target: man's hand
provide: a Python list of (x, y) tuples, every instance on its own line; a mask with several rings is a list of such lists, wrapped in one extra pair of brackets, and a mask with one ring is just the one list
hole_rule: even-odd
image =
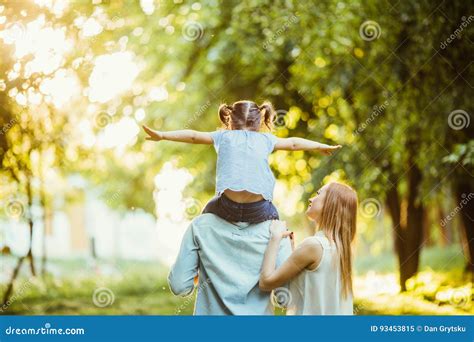
[(332, 155), (333, 152), (336, 151), (342, 147), (341, 145), (331, 146), (333, 145), (324, 145), (318, 149), (322, 154), (327, 155)]
[(148, 135), (149, 136), (145, 138), (146, 140), (157, 141), (163, 140), (163, 132), (157, 131), (150, 128), (145, 125), (143, 125), (144, 132), (145, 131)]
[(273, 220), (270, 226), (271, 239), (272, 238), (280, 240), (284, 238), (288, 237), (293, 233), (287, 230), (287, 226), (285, 221), (275, 220)]

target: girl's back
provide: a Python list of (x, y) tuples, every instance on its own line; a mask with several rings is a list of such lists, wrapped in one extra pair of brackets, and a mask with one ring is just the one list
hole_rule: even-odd
[(245, 191), (254, 194), (259, 194), (267, 200), (271, 201), (275, 182), (274, 176), (269, 166), (268, 157), (273, 150), (277, 140), (275, 136), (270, 133), (266, 133), (244, 130), (221, 130), (211, 133), (215, 149), (218, 155), (217, 164), (217, 168), (216, 191), (218, 195), (222, 194), (225, 190), (229, 190), (233, 192), (240, 192)]

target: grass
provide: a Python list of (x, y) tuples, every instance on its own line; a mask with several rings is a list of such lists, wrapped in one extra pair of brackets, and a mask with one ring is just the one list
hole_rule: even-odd
[[(175, 297), (170, 293), (166, 280), (167, 269), (154, 263), (144, 262), (119, 262), (111, 264), (104, 261), (99, 268), (80, 260), (63, 261), (51, 261), (54, 276), (30, 278), (26, 277), (27, 267), (22, 268), (24, 273), (15, 285), (15, 294), (10, 304), (1, 314), (39, 315), (43, 314), (68, 315), (192, 315), (194, 301), (192, 297), (188, 298)], [(422, 255), (420, 273), (408, 282), (409, 292), (399, 293), (394, 257), (390, 255), (356, 260), (355, 293), (355, 313), (361, 315), (369, 314), (402, 315), (406, 314), (417, 315), (425, 314), (432, 315), (474, 314), (472, 302), (472, 283), (462, 275), (463, 255), (458, 253), (459, 249), (453, 248), (428, 248)], [(0, 291), (4, 291), (6, 286), (1, 286)], [(285, 314), (280, 309), (276, 314)], [(94, 300), (94, 291), (98, 291)]]

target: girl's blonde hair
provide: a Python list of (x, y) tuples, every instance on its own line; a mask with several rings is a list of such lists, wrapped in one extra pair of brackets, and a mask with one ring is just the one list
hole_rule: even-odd
[(340, 262), (340, 268), (343, 286), (342, 291), (343, 298), (348, 296), (346, 295), (352, 294), (352, 264), (351, 245), (355, 237), (358, 200), (356, 191), (349, 186), (339, 183), (334, 182), (327, 185), (321, 216), (318, 222), (319, 229), (323, 230), (327, 237), (335, 243)]
[(263, 127), (262, 122), (269, 129), (271, 130), (274, 116), (275, 116), (275, 112), (270, 102), (264, 102), (262, 105), (258, 106), (255, 102), (246, 100), (236, 102), (231, 105), (223, 104), (220, 105), (218, 113), (221, 121), (227, 129), (236, 130), (249, 129), (247, 130), (258, 131)]

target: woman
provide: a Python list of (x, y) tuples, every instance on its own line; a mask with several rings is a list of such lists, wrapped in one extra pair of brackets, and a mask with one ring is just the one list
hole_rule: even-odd
[(287, 304), (287, 314), (300, 315), (353, 315), (351, 244), (356, 233), (357, 194), (351, 187), (338, 183), (331, 183), (324, 186), (318, 191), (316, 196), (311, 199), (306, 215), (315, 222), (315, 234), (307, 238), (295, 249), (291, 255), (279, 268), (275, 268), (275, 261), (281, 240), (286, 237), (292, 237), (293, 233), (286, 230), (286, 223), (281, 221), (273, 221), (270, 230), (272, 236), (266, 250), (259, 283), (260, 288), (265, 291), (270, 291), (282, 286), (290, 281), (290, 295)]

